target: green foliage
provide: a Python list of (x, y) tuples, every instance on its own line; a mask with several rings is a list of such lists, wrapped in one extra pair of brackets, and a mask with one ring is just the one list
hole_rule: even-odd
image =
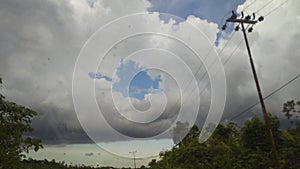
[[(241, 130), (241, 140), (243, 145), (248, 148), (253, 150), (257, 150), (257, 149), (266, 151), (271, 149), (270, 140), (266, 127), (265, 123), (262, 120), (255, 116), (250, 120), (246, 121), (244, 126)], [(271, 126), (273, 134), (273, 135), (276, 141), (278, 141), (279, 133), (278, 129), (279, 127), (279, 121), (277, 117), (273, 117), (269, 115), (270, 119)]]
[[(4, 95), (0, 94), (0, 146), (0, 169), (15, 168), (20, 168), (19, 163), (20, 159), (25, 156), (22, 152), (28, 152), (32, 147), (36, 151), (42, 147), (40, 140), (33, 138), (23, 136), (24, 133), (33, 132), (33, 128), (30, 126), (31, 120), (33, 116), (37, 115), (37, 113), (29, 109), (12, 102), (6, 101)], [(2, 80), (0, 78), (0, 84), (2, 84)]]
[[(196, 126), (192, 127), (190, 131), (179, 146), (175, 146), (172, 150), (163, 152), (160, 155), (161, 159), (158, 161), (154, 160), (149, 163), (149, 168), (154, 169), (216, 169), (220, 168), (225, 169), (270, 169), (274, 167), (274, 163), (269, 138), (264, 121), (257, 117), (253, 117), (245, 122), (244, 126), (239, 127), (234, 123), (229, 123), (226, 125), (219, 124), (212, 136), (204, 143), (200, 144), (198, 141), (199, 131)], [(272, 129), (280, 156), (280, 161), (283, 168), (300, 168), (299, 160), (300, 154), (300, 123), (297, 128), (284, 131), (279, 130), (279, 120), (277, 117), (269, 115)]]
[[(43, 160), (39, 160), (29, 159), (27, 160), (23, 160), (22, 163), (23, 168), (30, 169), (116, 169), (113, 167), (108, 166), (104, 167), (97, 167), (81, 165), (69, 165), (64, 162), (57, 162), (54, 160), (48, 161), (47, 159)], [(126, 169), (131, 169), (129, 168), (123, 168)]]
[[(284, 103), (282, 112), (286, 114), (285, 115), (289, 120), (292, 116), (293, 118), (293, 114), (298, 113), (300, 113), (300, 110), (296, 110), (298, 109), (295, 107), (300, 106), (300, 101), (294, 102), (296, 101), (292, 100), (290, 101), (286, 101), (288, 102)], [(296, 117), (298, 118), (298, 114)]]

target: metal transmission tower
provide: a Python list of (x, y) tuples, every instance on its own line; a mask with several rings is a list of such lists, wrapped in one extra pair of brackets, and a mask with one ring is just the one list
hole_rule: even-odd
[(135, 151), (128, 152), (133, 154), (134, 168), (135, 169), (136, 169), (136, 164), (135, 157), (135, 153), (137, 153), (136, 149)]
[(245, 18), (243, 12), (241, 12), (241, 18), (237, 19), (237, 15), (233, 10), (232, 12), (232, 16), (226, 20), (225, 26), (224, 24), (221, 30), (225, 30), (227, 26), (226, 24), (229, 22), (233, 23), (237, 23), (239, 24), (235, 27), (235, 31), (237, 31), (240, 29), (239, 25), (241, 25), (248, 53), (251, 67), (255, 82), (260, 102), (263, 115), (264, 119), (269, 135), (271, 141), (273, 156), (274, 154), (275, 165), (277, 169), (280, 169), (280, 166), (276, 146), (271, 127), (269, 118), (261, 91), (254, 64), (252, 57), (248, 40), (245, 27), (244, 24), (247, 24), (252, 26), (248, 29), (248, 33), (253, 31), (253, 25), (255, 25), (258, 21), (260, 22), (264, 20), (264, 17), (260, 16), (256, 21), (255, 17), (255, 13), (253, 13), (252, 17), (248, 14)]

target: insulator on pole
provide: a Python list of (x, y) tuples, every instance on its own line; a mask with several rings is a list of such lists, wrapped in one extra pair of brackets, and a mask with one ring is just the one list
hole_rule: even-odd
[(248, 14), (245, 19), (247, 21), (249, 21), (251, 18), (250, 14), (249, 16)]
[(232, 9), (232, 16), (229, 18), (234, 19), (238, 18), (237, 17), (237, 13), (236, 15), (235, 13)]
[(253, 31), (253, 27), (250, 27), (248, 30), (249, 34), (250, 33)]
[(227, 26), (225, 23), (222, 27), (223, 32), (225, 29), (226, 31)]
[(262, 22), (264, 19), (263, 15), (262, 17), (261, 15), (258, 19), (258, 21)]

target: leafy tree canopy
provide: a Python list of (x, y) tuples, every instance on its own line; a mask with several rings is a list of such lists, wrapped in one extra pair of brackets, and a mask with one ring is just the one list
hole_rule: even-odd
[[(32, 147), (36, 152), (40, 148), (42, 148), (41, 142), (39, 139), (28, 137), (24, 137), (24, 133), (32, 132), (33, 128), (30, 125), (32, 118), (38, 114), (36, 112), (25, 107), (9, 101), (5, 100), (5, 98), (1, 93), (0, 96), (0, 146), (0, 169), (4, 169), (13, 168), (20, 168), (19, 163), (21, 158), (25, 156), (23, 153), (27, 153)], [(0, 77), (0, 84), (2, 84), (2, 80)]]

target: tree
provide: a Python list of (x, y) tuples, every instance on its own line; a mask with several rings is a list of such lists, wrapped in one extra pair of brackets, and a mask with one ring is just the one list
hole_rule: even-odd
[[(36, 112), (25, 107), (9, 101), (5, 100), (5, 98), (1, 93), (0, 96), (0, 154), (0, 169), (13, 168), (19, 168), (19, 163), (21, 159), (25, 155), (21, 153), (27, 153), (32, 147), (36, 152), (42, 147), (41, 140), (35, 138), (27, 137), (22, 136), (25, 133), (32, 132), (33, 128), (30, 125), (32, 118), (38, 114)], [(2, 80), (0, 77), (0, 85), (2, 85)]]
[[(258, 118), (256, 116), (251, 119), (246, 121), (244, 126), (242, 127), (241, 132), (241, 137), (243, 145), (252, 150), (258, 149), (266, 151), (270, 151), (271, 149), (270, 139), (269, 136), (267, 132), (266, 126), (262, 119)], [(278, 141), (279, 125), (279, 119), (276, 117), (272, 116), (269, 114), (272, 132), (276, 142)]]
[[(286, 114), (285, 115), (289, 120), (293, 115), (293, 113), (300, 113), (300, 110), (296, 110), (298, 109), (295, 107), (300, 106), (300, 101), (295, 102), (294, 100), (289, 100), (291, 101), (286, 101), (288, 102), (284, 103), (282, 112)], [(296, 116), (297, 118), (299, 117), (297, 116)]]
[(143, 165), (139, 168), (141, 169), (145, 169), (147, 168)]

